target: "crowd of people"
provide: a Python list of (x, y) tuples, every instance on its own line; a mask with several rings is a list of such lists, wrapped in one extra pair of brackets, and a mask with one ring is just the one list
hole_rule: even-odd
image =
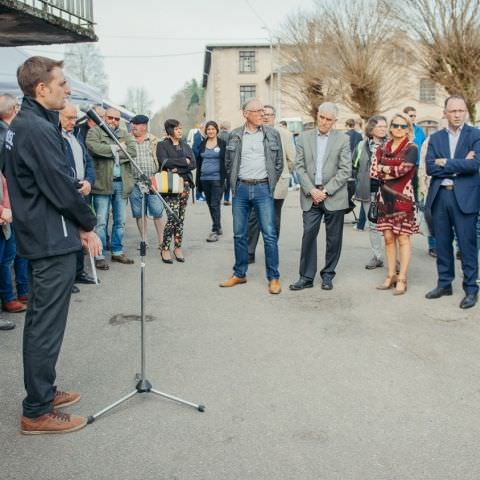
[[(449, 126), (427, 137), (415, 122), (416, 110), (409, 106), (389, 119), (379, 114), (367, 120), (365, 131), (360, 134), (356, 120), (347, 120), (347, 131), (335, 129), (339, 111), (335, 103), (323, 102), (318, 109), (315, 128), (294, 137), (283, 122), (277, 122), (275, 108), (251, 98), (241, 107), (245, 124), (232, 130), (227, 122), (208, 121), (185, 140), (180, 121), (168, 118), (162, 139), (149, 132), (149, 117), (140, 113), (125, 123), (117, 109), (94, 107), (118, 141), (89, 118), (79, 120), (77, 107), (66, 100), (70, 91), (63, 74), (63, 63), (42, 57), (31, 57), (19, 69), (17, 78), (24, 95), (21, 108), (15, 96), (0, 93), (0, 226), (0, 294), (5, 312), (26, 312), (24, 343), (24, 371), (27, 396), (23, 404), (22, 433), (51, 433), (77, 430), (87, 423), (84, 418), (57, 413), (57, 409), (80, 401), (79, 393), (60, 391), (55, 386), (55, 366), (62, 342), (71, 294), (79, 292), (78, 284), (95, 284), (98, 280), (84, 269), (85, 252), (94, 259), (96, 269), (108, 271), (112, 262), (128, 265), (135, 263), (123, 245), (128, 203), (141, 236), (147, 239), (147, 217), (153, 220), (161, 260), (166, 264), (187, 261), (182, 249), (185, 217), (189, 199), (205, 199), (212, 220), (206, 242), (218, 242), (223, 234), (221, 204), (232, 205), (234, 256), (233, 274), (219, 285), (225, 289), (246, 283), (249, 264), (254, 263), (260, 231), (263, 239), (269, 293), (281, 294), (278, 241), (281, 229), (282, 207), (292, 182), (298, 184), (303, 223), (298, 279), (289, 285), (291, 292), (313, 287), (318, 267), (317, 239), (322, 220), (326, 230), (325, 262), (320, 272), (322, 290), (332, 290), (336, 269), (341, 256), (345, 214), (355, 208), (354, 199), (361, 209), (356, 229), (361, 231), (367, 223), (372, 254), (364, 268), (370, 270), (387, 266), (386, 279), (376, 288), (403, 295), (407, 292), (409, 266), (412, 253), (411, 236), (419, 231), (419, 215), (425, 218), (429, 228), (428, 253), (437, 258), (438, 284), (425, 295), (428, 300), (452, 294), (454, 274), (454, 241), (458, 246), (464, 278), (461, 308), (472, 308), (477, 302), (479, 212), (480, 208), (480, 130), (467, 124), (466, 100), (454, 94), (445, 101), (444, 114)], [(144, 175), (153, 179), (164, 201), (144, 181)], [(14, 321), (1, 319), (0, 330), (14, 329)]]

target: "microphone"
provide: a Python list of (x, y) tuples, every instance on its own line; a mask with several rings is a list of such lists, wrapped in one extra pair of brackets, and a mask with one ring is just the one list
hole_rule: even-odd
[(116, 137), (115, 133), (111, 130), (111, 129), (92, 107), (81, 107), (80, 110), (85, 113), (88, 118), (94, 121), (96, 125), (97, 125), (106, 133), (111, 137)]

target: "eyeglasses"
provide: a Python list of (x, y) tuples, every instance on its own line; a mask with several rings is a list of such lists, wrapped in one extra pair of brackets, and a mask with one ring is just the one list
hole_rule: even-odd
[(111, 120), (120, 121), (120, 117), (108, 116), (106, 116), (106, 119)]
[(391, 126), (392, 129), (404, 129), (404, 130), (409, 128), (410, 127), (406, 124), (402, 124), (392, 123)]
[(246, 110), (247, 112), (259, 114), (258, 113), (264, 114), (264, 109), (260, 109), (256, 110)]
[(276, 115), (272, 113), (264, 113), (264, 116), (269, 117), (273, 117)]

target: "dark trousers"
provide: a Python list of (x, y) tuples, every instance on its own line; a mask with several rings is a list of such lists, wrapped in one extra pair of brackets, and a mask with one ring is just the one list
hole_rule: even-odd
[[(250, 213), (249, 219), (248, 230), (248, 253), (249, 257), (254, 257), (260, 233), (260, 228), (257, 219), (256, 214), (253, 208)], [(277, 240), (279, 239), (281, 223), (281, 215), (282, 207), (284, 203), (284, 199), (274, 199), (275, 223), (277, 234)]]
[(51, 405), (56, 389), (54, 385), (56, 377), (56, 364), (63, 340), (70, 300), (71, 292), (75, 276), (77, 254), (73, 253), (29, 261), (29, 273), (30, 295), (25, 320), (23, 343), (24, 380), (27, 395), (23, 402), (23, 415), (31, 418), (35, 418), (51, 410)]
[(84, 270), (84, 254), (83, 250), (79, 250), (81, 251), (77, 252), (76, 263), (76, 276), (77, 276), (81, 275)]
[(230, 201), (230, 196), (231, 190), (230, 179), (229, 175), (227, 175), (225, 183), (224, 192), (224, 201)]
[(221, 204), (222, 196), (224, 192), (224, 182), (217, 180), (202, 180), (202, 187), (205, 194), (207, 203), (211, 217), (212, 221), (212, 232), (218, 233), (221, 229)]
[(323, 203), (316, 205), (312, 205), (312, 209), (303, 212), (303, 232), (300, 265), (300, 276), (306, 279), (314, 280), (317, 270), (317, 239), (322, 218), (324, 219), (326, 230), (326, 244), (325, 265), (320, 273), (321, 279), (329, 280), (333, 279), (335, 275), (335, 269), (340, 257), (342, 245), (344, 218), (344, 211), (329, 211), (325, 209)]
[(437, 194), (432, 207), (432, 221), (435, 234), (437, 257), (438, 286), (443, 288), (450, 287), (455, 275), (455, 264), (453, 248), (454, 230), (456, 235), (461, 255), (461, 263), (464, 276), (463, 281), (463, 288), (466, 294), (475, 294), (479, 291), (476, 282), (478, 275), (478, 256), (476, 230), (478, 213), (464, 214), (459, 208), (454, 191), (440, 188)]

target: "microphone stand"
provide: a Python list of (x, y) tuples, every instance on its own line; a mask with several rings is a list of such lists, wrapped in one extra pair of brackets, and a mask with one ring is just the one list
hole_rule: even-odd
[(140, 246), (141, 267), (140, 276), (140, 283), (141, 287), (140, 292), (140, 339), (141, 361), (141, 371), (139, 375), (137, 374), (135, 390), (126, 395), (98, 412), (88, 417), (87, 423), (90, 424), (106, 413), (125, 402), (137, 394), (152, 393), (156, 395), (196, 409), (200, 412), (204, 412), (206, 406), (195, 404), (167, 393), (154, 389), (151, 383), (146, 377), (146, 360), (145, 335), (146, 331), (145, 314), (145, 282), (146, 250), (145, 225), (146, 221), (145, 200), (145, 195), (151, 190), (155, 193), (172, 216), (179, 222), (178, 216), (173, 211), (157, 190), (153, 187), (151, 182), (118, 139), (112, 130), (103, 122), (99, 123), (94, 119), (98, 125), (102, 128), (119, 147), (129, 160), (139, 174), (140, 178), (138, 182), (141, 193), (142, 207), (141, 212), (142, 228)]

